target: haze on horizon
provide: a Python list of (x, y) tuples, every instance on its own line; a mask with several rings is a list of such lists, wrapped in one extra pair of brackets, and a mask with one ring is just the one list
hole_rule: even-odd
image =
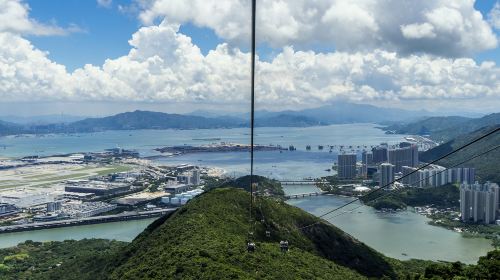
[[(58, 0), (42, 5), (38, 1), (20, 0), (0, 0), (0, 105), (1, 115), (16, 115), (27, 116), (53, 114), (100, 116), (139, 109), (175, 113), (186, 113), (198, 110), (221, 112), (247, 112), (249, 101), (249, 52), (250, 10), (249, 1), (211, 0), (122, 0), (92, 1)], [(451, 114), (484, 114), (498, 111), (500, 107), (500, 53), (498, 47), (500, 24), (500, 2), (463, 0), (457, 1), (352, 1), (342, 0), (292, 1), (258, 0), (257, 38), (258, 42), (257, 81), (257, 108), (273, 111), (312, 108), (341, 101)]]

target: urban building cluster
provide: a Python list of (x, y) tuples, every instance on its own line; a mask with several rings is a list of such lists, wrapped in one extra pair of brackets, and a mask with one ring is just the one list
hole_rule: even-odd
[(386, 143), (383, 143), (376, 147), (372, 148), (371, 152), (364, 152), (362, 155), (362, 176), (365, 178), (373, 177), (378, 178), (379, 185), (382, 187), (387, 185), (397, 177), (401, 177), (401, 173), (404, 167), (417, 167), (419, 163), (418, 154), (418, 146), (408, 142), (403, 142), (398, 145), (390, 146)]
[(498, 184), (489, 182), (482, 184), (475, 182), (474, 184), (464, 183), (460, 185), (460, 202), (461, 220), (464, 222), (471, 222), (489, 224), (495, 222), (499, 217), (500, 189)]
[(79, 218), (86, 218), (98, 215), (116, 209), (117, 205), (104, 202), (93, 202), (71, 201), (55, 201), (47, 203), (46, 208), (46, 213), (34, 216), (32, 221), (39, 222), (44, 222), (58, 220), (62, 219)]
[(185, 165), (178, 167), (179, 170), (183, 170), (181, 174), (177, 175), (177, 182), (189, 186), (193, 186), (200, 185), (201, 181), (200, 176), (200, 170), (196, 168), (191, 165)]
[[(195, 196), (200, 194), (203, 190), (202, 186), (201, 173), (209, 171), (193, 165), (182, 164), (175, 166), (155, 166), (148, 164), (144, 164), (132, 171), (121, 172), (100, 176), (96, 176), (85, 179), (75, 179), (62, 181), (44, 188), (16, 188), (3, 191), (0, 194), (0, 222), (7, 221), (16, 225), (28, 224), (34, 222), (47, 222), (68, 219), (83, 219), (109, 212), (121, 206), (127, 206), (122, 209), (140, 209), (145, 205), (146, 210), (157, 207), (152, 203), (156, 202), (175, 206), (184, 204)], [(106, 153), (119, 154), (125, 153), (120, 150), (113, 150)], [(87, 155), (87, 160), (93, 160), (96, 158)]]
[(475, 181), (475, 168), (461, 167), (447, 169), (441, 166), (433, 165), (425, 169), (416, 171), (416, 167), (403, 166), (402, 172), (403, 178), (401, 182), (404, 186), (419, 187), (436, 187), (451, 183), (459, 183), (473, 184)]
[(386, 143), (383, 143), (378, 146), (372, 148), (371, 151), (363, 151), (361, 155), (361, 168), (358, 168), (357, 163), (357, 155), (354, 153), (342, 153), (338, 155), (338, 178), (343, 179), (352, 179), (357, 176), (365, 178), (370, 178), (377, 177), (373, 175), (378, 173), (378, 178), (381, 185), (385, 182), (389, 182), (393, 180), (396, 174), (402, 171), (404, 166), (417, 167), (419, 162), (418, 157), (418, 146), (415, 144), (407, 142), (403, 142), (397, 145), (390, 146)]
[(475, 181), (475, 168), (461, 167), (448, 169), (437, 165), (432, 165), (421, 170), (417, 170), (419, 163), (418, 155), (419, 149), (417, 145), (409, 142), (404, 142), (391, 146), (385, 143), (379, 145), (372, 148), (371, 151), (363, 151), (361, 155), (361, 165), (357, 164), (357, 155), (354, 153), (342, 153), (338, 155), (338, 179), (352, 179), (359, 177), (372, 180), (378, 182), (379, 186), (386, 186), (395, 180), (402, 178), (398, 183), (408, 187), (436, 187), (451, 183), (462, 183), (473, 184)]

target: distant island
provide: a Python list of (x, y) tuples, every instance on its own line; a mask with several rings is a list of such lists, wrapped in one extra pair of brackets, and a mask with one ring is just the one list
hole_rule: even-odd
[[(162, 153), (181, 154), (199, 153), (220, 152), (248, 152), (251, 150), (251, 146), (248, 144), (224, 143), (220, 143), (218, 144), (214, 144), (198, 146), (192, 146), (188, 145), (180, 146), (172, 146), (166, 147), (158, 148), (154, 149)], [(281, 146), (267, 145), (254, 145), (254, 151), (262, 151), (285, 150)]]
[[(46, 122), (50, 120), (55, 120), (55, 118), (40, 117), (44, 121), (39, 121), (34, 117), (30, 118), (31, 122), (27, 122), (25, 118), (4, 117), (10, 121), (0, 120), (0, 136), (23, 134), (76, 133), (84, 133), (117, 130), (162, 129), (209, 129), (250, 127), (249, 114), (231, 115), (218, 114), (217, 116), (211, 113), (209, 117), (192, 114), (175, 114), (137, 110), (132, 112), (127, 112), (105, 117), (80, 119), (76, 118), (70, 118), (64, 122)], [(335, 124), (396, 122), (415, 120), (431, 113), (424, 111), (413, 111), (391, 108), (383, 108), (370, 105), (344, 102), (338, 102), (334, 104), (316, 108), (297, 111), (290, 110), (273, 112), (265, 111), (256, 111), (255, 127), (300, 127), (321, 126)]]

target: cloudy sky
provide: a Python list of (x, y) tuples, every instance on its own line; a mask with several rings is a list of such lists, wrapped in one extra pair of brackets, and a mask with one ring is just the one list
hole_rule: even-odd
[[(61, 113), (87, 115), (101, 115), (136, 109), (147, 109), (174, 112), (187, 112), (199, 109), (225, 111), (247, 110), (249, 105), (249, 88), (250, 0), (51, 0), (0, 0), (0, 115)], [(500, 30), (500, 2), (493, 0), (382, 0), (258, 0), (257, 32), (258, 48), (257, 77), (257, 105), (259, 109), (279, 110), (315, 107), (341, 100), (386, 106), (447, 112), (500, 112), (500, 52), (498, 47)]]

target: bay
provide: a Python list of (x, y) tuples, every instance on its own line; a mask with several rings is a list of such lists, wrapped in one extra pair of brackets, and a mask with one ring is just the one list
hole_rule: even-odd
[[(362, 242), (387, 256), (401, 260), (416, 259), (432, 260), (436, 261), (440, 260), (453, 262), (460, 261), (464, 263), (473, 264), (482, 256), (492, 249), (491, 241), (483, 238), (464, 238), (460, 233), (427, 224), (431, 219), (409, 210), (392, 213), (377, 212), (373, 208), (365, 206), (359, 207), (361, 203), (357, 202), (349, 206), (324, 217), (328, 221)], [(314, 215), (319, 216), (354, 199), (350, 197), (324, 195), (318, 196), (287, 200), (288, 204), (298, 207)], [(314, 190), (307, 186), (285, 186), (286, 194), (302, 193)]]
[[(492, 249), (489, 240), (478, 238), (472, 239), (463, 237), (458, 233), (427, 224), (428, 218), (409, 211), (394, 213), (377, 213), (372, 208), (362, 207), (338, 217), (327, 219), (332, 223), (361, 241), (388, 256), (400, 259), (416, 258), (434, 260), (462, 261), (468, 263), (475, 263), (479, 257)], [(329, 169), (336, 160), (337, 153), (328, 153), (327, 145), (362, 146), (376, 145), (382, 142), (393, 144), (403, 141), (405, 135), (388, 135), (371, 123), (299, 128), (256, 128), (256, 143), (287, 146), (294, 145), (298, 151), (280, 151), (259, 152), (255, 154), (256, 174), (282, 179), (299, 179), (307, 177), (318, 177), (333, 174)], [(94, 152), (116, 147), (138, 150), (142, 156), (156, 156), (161, 155), (153, 149), (160, 147), (178, 145), (200, 145), (215, 142), (249, 143), (248, 128), (230, 129), (190, 130), (149, 130), (115, 131), (81, 134), (64, 134), (40, 136), (0, 137), (0, 158), (7, 157), (13, 158), (34, 155), (48, 155), (79, 152)], [(0, 247), (8, 247), (27, 240), (41, 241), (92, 238), (105, 238), (126, 241), (132, 241), (153, 219), (132, 221), (33, 231), (0, 235)], [(188, 163), (202, 166), (224, 168), (229, 175), (238, 176), (249, 173), (249, 153), (240, 152), (212, 153), (189, 154), (173, 157), (162, 157), (153, 161), (159, 164), (175, 164)], [(300, 199), (288, 200), (290, 204), (301, 208), (315, 215), (319, 215), (352, 198), (329, 196), (321, 196)], [(286, 190), (288, 194), (308, 192), (312, 186), (286, 186)], [(325, 145), (324, 151), (318, 150), (317, 145)], [(304, 149), (308, 144), (312, 147), (311, 152)], [(207, 140), (210, 138), (220, 138), (220, 140)]]

